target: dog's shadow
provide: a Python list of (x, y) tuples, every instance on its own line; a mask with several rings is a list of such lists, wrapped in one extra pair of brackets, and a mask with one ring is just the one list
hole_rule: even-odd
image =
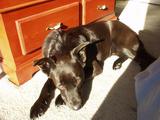
[[(0, 62), (0, 79), (2, 79), (7, 74), (3, 71), (3, 68)], [(1, 61), (0, 61), (1, 62)]]
[(103, 102), (96, 113), (94, 115), (92, 118), (94, 120), (136, 120), (136, 114), (137, 116), (136, 107), (136, 101), (135, 92), (135, 88), (134, 84), (135, 82), (134, 78), (136, 74), (140, 71), (140, 67), (134, 61), (130, 63), (130, 64), (126, 70), (123, 74), (117, 81), (113, 86), (110, 91), (107, 95)]
[(81, 92), (82, 102), (83, 100), (83, 106), (84, 106), (88, 99), (92, 88), (92, 79), (87, 79), (85, 83), (83, 84)]
[[(92, 88), (92, 84), (95, 74), (97, 74), (97, 75), (101, 73), (103, 68), (104, 63), (103, 62), (99, 62), (97, 63), (96, 57), (97, 53), (97, 49), (96, 44), (91, 44), (93, 45), (89, 45), (86, 50), (86, 57), (87, 55), (86, 66), (84, 68), (85, 78), (85, 82), (84, 80), (80, 93), (81, 91), (81, 97), (83, 102), (83, 106), (84, 106), (88, 99)], [(98, 65), (99, 66), (94, 66), (96, 65), (92, 62), (95, 62), (96, 60), (96, 62)], [(99, 67), (97, 68), (96, 69), (96, 73), (95, 71), (95, 67)]]
[(88, 99), (92, 88), (92, 84), (93, 78), (92, 77), (88, 77), (92, 75), (93, 71), (93, 67), (88, 67), (90, 68), (86, 67), (84, 69), (86, 77), (87, 76), (84, 82), (83, 83), (80, 93), (81, 93), (81, 97), (83, 102), (83, 106), (84, 106)]

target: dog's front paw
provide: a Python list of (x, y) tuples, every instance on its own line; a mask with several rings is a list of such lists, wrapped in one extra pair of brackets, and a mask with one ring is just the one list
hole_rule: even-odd
[(121, 68), (122, 67), (122, 63), (117, 61), (115, 61), (113, 65), (113, 70), (116, 70)]
[(59, 94), (56, 99), (55, 101), (55, 105), (58, 107), (61, 105), (65, 104), (60, 94)]
[(30, 118), (33, 120), (34, 120), (38, 117), (43, 115), (47, 110), (49, 106), (47, 102), (48, 101), (45, 101), (41, 102), (43, 101), (39, 102), (41, 101), (36, 101), (36, 103), (31, 107), (30, 114)]

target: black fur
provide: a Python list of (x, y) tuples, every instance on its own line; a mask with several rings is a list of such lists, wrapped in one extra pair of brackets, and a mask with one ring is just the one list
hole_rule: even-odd
[[(143, 70), (151, 63), (156, 60), (148, 54), (144, 48), (143, 44), (139, 39), (136, 33), (132, 31), (129, 27), (118, 21), (109, 21), (107, 22), (100, 22), (94, 23), (84, 26), (77, 27), (69, 30), (65, 31), (56, 30), (51, 32), (47, 37), (43, 45), (42, 49), (44, 58), (36, 61), (34, 65), (38, 65), (42, 70), (49, 78), (49, 79), (44, 86), (40, 95), (38, 99), (32, 107), (31, 110), (31, 118), (35, 118), (45, 112), (49, 106), (50, 102), (54, 95), (55, 88), (59, 89), (61, 94), (57, 97), (56, 102), (57, 106), (64, 104), (75, 110), (80, 109), (84, 103), (80, 93), (82, 87), (84, 82), (88, 79), (92, 79), (103, 71), (103, 64), (105, 59), (114, 54), (118, 55), (120, 57), (113, 63), (113, 69), (120, 69), (122, 65), (129, 57), (139, 63)], [(47, 101), (47, 105), (44, 105), (44, 100)]]

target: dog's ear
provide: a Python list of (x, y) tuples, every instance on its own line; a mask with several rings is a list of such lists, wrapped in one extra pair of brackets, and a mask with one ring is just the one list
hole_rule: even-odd
[(85, 49), (88, 45), (92, 44), (91, 43), (87, 41), (87, 42), (82, 43), (76, 47), (71, 51), (71, 53), (73, 56), (74, 57), (78, 60), (83, 67), (85, 66), (86, 58), (87, 60), (86, 55)]
[(38, 66), (42, 71), (48, 75), (49, 75), (51, 68), (54, 69), (56, 66), (54, 60), (53, 60), (50, 58), (41, 58), (43, 59), (36, 60), (34, 61), (33, 66)]
[(87, 41), (82, 43), (76, 47), (72, 50), (71, 54), (76, 57), (82, 66), (84, 67), (87, 59), (86, 51), (86, 47), (90, 45), (99, 43), (100, 42), (104, 41), (104, 39), (100, 39), (98, 40), (91, 40), (91, 42)]

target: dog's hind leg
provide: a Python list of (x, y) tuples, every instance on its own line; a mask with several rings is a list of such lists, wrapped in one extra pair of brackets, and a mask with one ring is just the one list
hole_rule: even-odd
[(54, 96), (56, 86), (55, 88), (55, 86), (52, 79), (48, 79), (44, 85), (42, 89), (39, 97), (32, 107), (31, 108), (30, 113), (30, 117), (31, 119), (35, 119), (35, 118), (44, 114), (49, 107), (50, 103)]
[(132, 50), (130, 50), (126, 48), (122, 48), (122, 51), (118, 53), (119, 58), (115, 61), (113, 65), (113, 69), (116, 70), (121, 68), (123, 63), (129, 58), (132, 59), (136, 58), (135, 57), (136, 52)]

